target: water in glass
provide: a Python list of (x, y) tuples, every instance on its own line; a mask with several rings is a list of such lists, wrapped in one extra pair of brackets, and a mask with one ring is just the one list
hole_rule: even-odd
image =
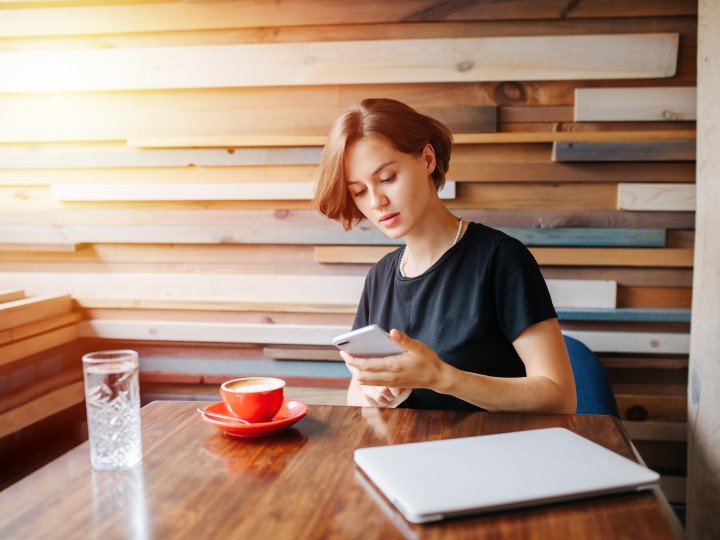
[(109, 470), (130, 468), (139, 463), (142, 455), (137, 352), (131, 351), (107, 351), (88, 354), (83, 357), (87, 414), (92, 466), (96, 469)]

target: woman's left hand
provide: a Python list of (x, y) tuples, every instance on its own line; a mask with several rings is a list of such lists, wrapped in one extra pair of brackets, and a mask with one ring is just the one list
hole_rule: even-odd
[(435, 389), (439, 386), (443, 374), (449, 366), (440, 359), (432, 348), (393, 328), (390, 333), (392, 340), (404, 350), (402, 354), (380, 358), (361, 358), (343, 355), (346, 362), (353, 370), (356, 381), (362, 385), (383, 386), (398, 388), (424, 388)]

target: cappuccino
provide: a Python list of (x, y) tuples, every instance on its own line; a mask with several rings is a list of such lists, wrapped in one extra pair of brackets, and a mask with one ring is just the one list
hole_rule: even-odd
[(227, 409), (232, 415), (251, 422), (264, 422), (271, 421), (283, 404), (285, 381), (276, 378), (266, 377), (251, 377), (247, 378), (236, 379), (225, 382), (220, 388), (221, 395)]
[(227, 384), (226, 388), (231, 391), (238, 392), (261, 392), (273, 390), (283, 386), (283, 381), (272, 379), (265, 379), (259, 378), (257, 379), (244, 379), (235, 381)]

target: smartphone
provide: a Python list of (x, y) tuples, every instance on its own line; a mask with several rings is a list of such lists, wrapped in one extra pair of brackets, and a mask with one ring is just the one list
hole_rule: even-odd
[(335, 337), (332, 341), (335, 346), (342, 350), (359, 357), (373, 357), (378, 358), (400, 354), (404, 352), (399, 346), (394, 343), (387, 332), (377, 325), (372, 324)]

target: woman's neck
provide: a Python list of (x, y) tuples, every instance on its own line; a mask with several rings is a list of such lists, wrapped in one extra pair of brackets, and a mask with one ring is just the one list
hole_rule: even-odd
[(465, 228), (465, 224), (443, 206), (444, 213), (438, 215), (436, 219), (424, 219), (421, 227), (415, 227), (412, 232), (405, 237), (406, 247), (402, 256), (403, 262), (401, 270), (406, 276), (412, 277), (422, 274), (441, 258), (443, 254), (459, 240)]

